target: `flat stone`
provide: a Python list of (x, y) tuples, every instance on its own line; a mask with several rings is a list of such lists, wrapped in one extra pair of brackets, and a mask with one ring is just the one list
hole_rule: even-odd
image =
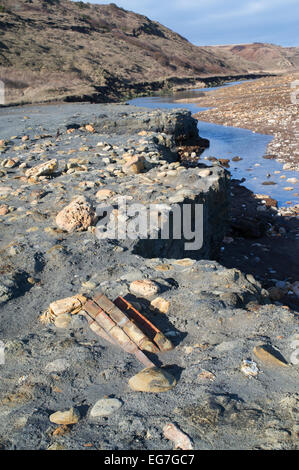
[(105, 399), (102, 399), (98, 400), (92, 408), (90, 412), (90, 418), (94, 419), (111, 415), (121, 408), (123, 404), (120, 400), (113, 398), (109, 398)]
[(108, 189), (101, 189), (96, 193), (96, 197), (98, 201), (102, 201), (110, 198), (114, 196), (115, 193), (112, 190)]
[(147, 368), (131, 378), (129, 381), (129, 385), (132, 390), (137, 391), (143, 392), (156, 393), (165, 392), (175, 387), (176, 383), (176, 379), (170, 374), (164, 370), (156, 367)]
[(50, 421), (53, 423), (61, 425), (69, 425), (78, 423), (80, 416), (79, 412), (76, 409), (72, 408), (66, 411), (58, 411), (50, 415)]
[(196, 261), (188, 258), (185, 259), (177, 260), (172, 263), (179, 266), (192, 266), (195, 262)]
[(256, 346), (253, 351), (257, 358), (259, 359), (266, 364), (270, 366), (279, 366), (286, 367), (289, 365), (288, 364), (280, 353), (273, 348), (272, 346), (268, 345), (263, 345), (261, 346)]
[(199, 169), (201, 170), (197, 170), (199, 171), (197, 172), (199, 176), (203, 178), (207, 177), (211, 175), (211, 170), (207, 169)]
[(53, 174), (58, 168), (58, 163), (56, 159), (53, 159), (47, 162), (43, 163), (42, 163), (32, 168), (28, 169), (25, 173), (26, 177), (32, 177), (47, 176)]
[(159, 286), (154, 282), (150, 280), (135, 280), (137, 281), (133, 281), (130, 285), (130, 291), (135, 295), (137, 295), (143, 297), (151, 297), (155, 295), (159, 292)]
[(141, 173), (144, 169), (144, 161), (145, 161), (144, 157), (133, 157), (125, 163), (122, 168), (123, 172), (127, 174), (137, 174)]
[(155, 270), (160, 271), (168, 271), (174, 268), (172, 268), (172, 267), (166, 264), (161, 264), (156, 266), (155, 265)]
[(171, 423), (170, 423), (163, 427), (163, 433), (165, 438), (172, 441), (174, 443), (174, 447), (175, 449), (186, 450), (193, 450), (194, 448), (191, 440), (188, 435), (187, 435), (180, 430), (175, 424)]

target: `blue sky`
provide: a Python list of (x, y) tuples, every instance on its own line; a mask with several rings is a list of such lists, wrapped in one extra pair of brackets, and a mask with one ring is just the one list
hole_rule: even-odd
[[(179, 33), (193, 43), (197, 45), (210, 45), (257, 42), (269, 42), (286, 46), (299, 46), (299, 0), (181, 0), (115, 0), (114, 3), (123, 8), (145, 15), (151, 19), (159, 22)], [(114, 0), (102, 0), (94, 1), (90, 0), (89, 3), (98, 3), (105, 4), (112, 3)]]

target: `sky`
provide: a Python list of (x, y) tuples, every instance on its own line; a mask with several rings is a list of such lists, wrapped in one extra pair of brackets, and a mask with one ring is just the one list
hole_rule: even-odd
[(170, 0), (89, 0), (90, 3), (108, 4), (112, 2), (123, 8), (142, 14), (158, 22), (180, 34), (196, 45), (212, 45), (263, 42), (273, 43), (285, 46), (299, 46), (299, 0), (293, 0)]

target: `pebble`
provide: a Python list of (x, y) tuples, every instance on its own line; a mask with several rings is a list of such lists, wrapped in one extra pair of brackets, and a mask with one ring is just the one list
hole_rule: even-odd
[(91, 125), (89, 124), (85, 126), (85, 128), (88, 132), (93, 133), (95, 132), (95, 128)]
[(53, 423), (61, 425), (69, 425), (78, 423), (80, 419), (80, 415), (77, 409), (72, 408), (66, 411), (58, 411), (50, 415), (50, 421)]
[(109, 398), (105, 399), (102, 399), (98, 400), (92, 408), (90, 412), (90, 418), (93, 419), (109, 416), (116, 412), (118, 410), (123, 406), (123, 404), (120, 400), (113, 398)]
[(7, 205), (1, 205), (0, 208), (0, 216), (2, 216), (6, 215), (10, 212), (9, 210), (9, 206)]
[(253, 351), (257, 358), (259, 359), (266, 364), (270, 366), (276, 366), (287, 367), (288, 365), (284, 358), (282, 357), (280, 353), (270, 346), (268, 345), (263, 345), (261, 346), (256, 346)]
[(58, 163), (56, 159), (53, 159), (47, 162), (43, 163), (42, 163), (34, 167), (29, 169), (25, 172), (25, 176), (29, 178), (30, 177), (34, 177), (47, 176), (53, 174), (58, 168)]
[(159, 291), (159, 286), (154, 282), (150, 280), (135, 280), (137, 281), (133, 281), (130, 285), (130, 290), (132, 294), (147, 298), (156, 295)]
[(98, 201), (102, 201), (110, 198), (114, 196), (115, 193), (112, 190), (108, 189), (101, 189), (96, 193), (96, 197)]
[(247, 376), (257, 376), (259, 372), (259, 370), (256, 363), (254, 361), (248, 360), (243, 360), (242, 363), (241, 367), (241, 371)]
[(188, 258), (184, 258), (186, 259), (182, 259), (174, 261), (173, 264), (180, 266), (193, 266), (191, 265), (195, 264), (195, 260), (194, 260)]
[(172, 441), (174, 444), (174, 449), (187, 450), (193, 450), (194, 448), (191, 440), (188, 435), (187, 435), (180, 430), (175, 424), (171, 423), (170, 423), (163, 427), (163, 433), (165, 438)]
[(199, 170), (198, 170), (197, 174), (201, 177), (203, 178), (207, 177), (211, 175), (211, 170), (207, 169), (201, 169)]
[(129, 380), (129, 385), (132, 390), (137, 391), (143, 392), (156, 393), (165, 392), (175, 387), (176, 381), (174, 377), (170, 374), (164, 370), (156, 367), (150, 367), (152, 368), (147, 368), (140, 372)]
[(144, 157), (133, 157), (125, 163), (122, 168), (122, 171), (127, 174), (137, 174), (141, 173), (144, 169), (144, 161), (145, 161)]

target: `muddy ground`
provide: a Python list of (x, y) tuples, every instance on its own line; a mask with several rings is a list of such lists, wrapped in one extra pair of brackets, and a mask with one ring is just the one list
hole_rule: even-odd
[[(277, 281), (287, 278), (288, 283), (276, 285), (278, 299), (261, 285), (267, 280), (264, 271), (269, 262), (268, 248), (289, 238), (295, 243), (293, 221), (281, 218), (276, 230), (276, 220), (269, 209), (257, 210), (263, 203), (250, 204), (249, 220), (254, 214), (271, 219), (272, 230), (262, 227), (264, 220), (250, 220), (245, 227), (240, 225), (238, 186), (232, 187), (234, 205), (219, 260), (200, 260), (182, 257), (149, 257), (146, 252), (135, 254), (131, 247), (116, 241), (98, 239), (93, 230), (69, 233), (59, 229), (55, 222), (56, 215), (78, 193), (94, 201), (98, 189), (141, 189), (145, 199), (164, 193), (165, 201), (183, 188), (173, 189), (169, 181), (183, 171), (187, 178), (198, 170), (181, 168), (180, 162), (172, 161), (166, 146), (156, 146), (152, 133), (139, 135), (140, 125), (120, 132), (98, 130), (88, 131), (84, 126), (89, 122), (111, 119), (124, 110), (116, 106), (63, 105), (56, 108), (54, 113), (29, 107), (1, 111), (0, 122), (4, 151), (0, 159), (15, 162), (1, 168), (1, 201), (0, 338), (4, 345), (4, 364), (0, 365), (0, 444), (3, 449), (155, 449), (170, 450), (174, 444), (163, 435), (165, 424), (174, 423), (192, 439), (194, 449), (298, 449), (298, 340), (294, 259), (277, 267), (271, 254), (271, 267), (282, 272), (268, 274)], [(39, 319), (52, 301), (79, 293), (92, 296), (101, 289), (112, 300), (121, 294), (131, 301), (172, 340), (175, 348), (167, 353), (150, 357), (157, 366), (166, 368), (177, 379), (177, 386), (161, 394), (132, 391), (127, 381), (143, 367), (134, 357), (98, 338), (90, 329), (82, 315), (74, 315), (64, 329), (42, 324)], [(151, 299), (131, 294), (131, 281), (153, 279), (163, 299), (170, 302), (169, 312), (162, 313), (149, 307)], [(131, 152), (145, 158), (151, 165), (138, 174), (127, 177), (122, 171), (123, 154)], [(26, 177), (27, 170), (57, 156), (59, 160), (59, 170), (45, 177), (34, 179)], [(55, 412), (72, 408), (76, 409), (80, 417), (77, 423), (63, 427), (53, 424), (49, 418)], [(117, 398), (120, 407), (113, 414), (95, 418), (90, 411), (103, 398)], [(249, 258), (240, 265), (234, 258), (236, 240)], [(244, 360), (253, 361), (254, 375), (249, 377), (241, 369)], [(223, 171), (218, 165), (211, 165), (211, 176), (222, 177)], [(248, 244), (260, 243), (259, 252), (249, 256)], [(262, 344), (271, 352), (266, 357), (253, 351)], [(155, 136), (165, 143), (171, 136), (157, 132)], [(260, 256), (262, 269), (252, 264), (255, 256)], [(147, 178), (147, 194), (141, 179)], [(71, 158), (78, 159), (68, 167)], [(281, 237), (270, 236), (278, 231)]]

